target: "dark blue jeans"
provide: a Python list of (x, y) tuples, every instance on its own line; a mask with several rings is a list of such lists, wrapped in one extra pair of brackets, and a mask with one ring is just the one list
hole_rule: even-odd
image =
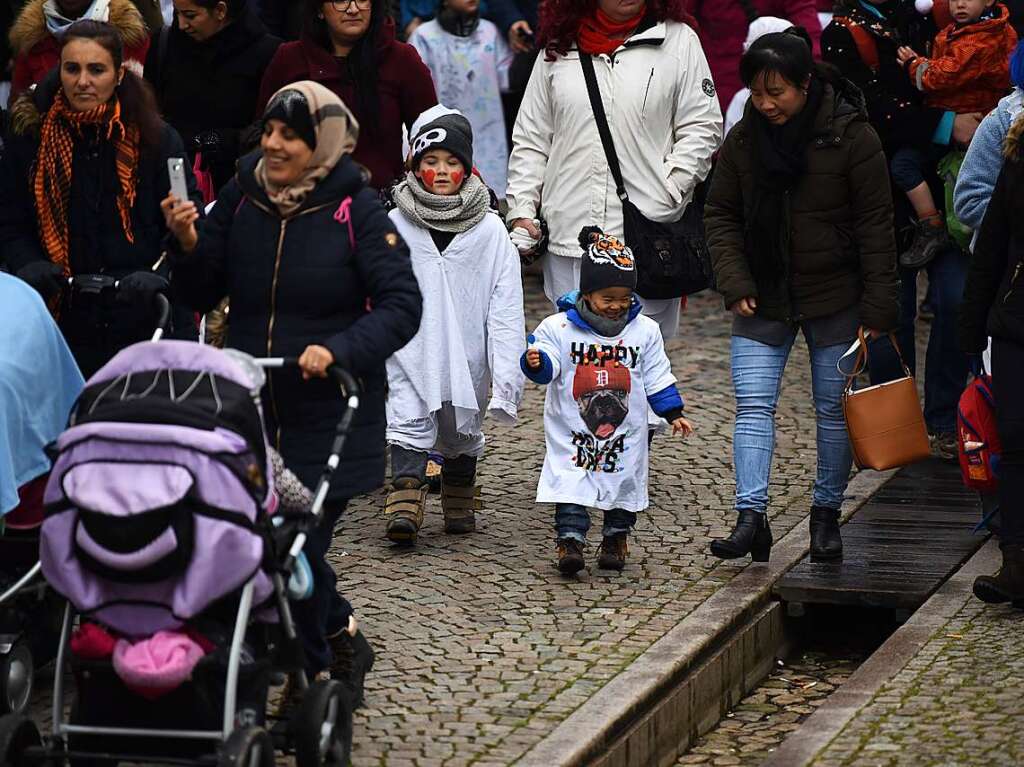
[[(934, 312), (926, 354), (924, 390), (925, 395), (924, 416), (930, 433), (955, 434), (958, 401), (967, 383), (968, 364), (966, 355), (960, 351), (957, 336), (958, 315), (966, 278), (968, 256), (956, 247), (949, 247), (927, 266), (931, 288), (929, 294)], [(915, 327), (917, 311), (917, 293), (916, 272), (900, 269), (901, 285), (899, 323), (896, 335), (905, 360), (912, 373), (916, 373)], [(903, 376), (898, 358), (889, 340), (881, 339), (871, 343), (869, 351), (870, 376), (873, 385)]]
[(333, 538), (334, 527), (348, 503), (347, 499), (326, 504), (319, 525), (310, 532), (304, 550), (313, 574), (313, 593), (309, 599), (290, 602), (296, 629), (304, 649), (307, 673), (314, 674), (329, 667), (334, 659), (326, 638), (346, 628), (353, 611), (351, 605), (337, 591), (337, 575), (325, 558)]

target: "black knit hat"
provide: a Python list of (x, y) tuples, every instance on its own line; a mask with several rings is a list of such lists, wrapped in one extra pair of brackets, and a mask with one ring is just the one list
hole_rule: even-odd
[(579, 289), (583, 294), (611, 287), (625, 287), (635, 291), (637, 280), (637, 275), (632, 251), (623, 241), (604, 233), (599, 227), (589, 226), (582, 229), (579, 236), (580, 245), (584, 252), (582, 258)]
[(422, 126), (411, 142), (412, 168), (417, 168), (424, 154), (433, 149), (445, 149), (457, 157), (462, 163), (467, 173), (473, 170), (473, 135), (470, 123), (461, 113), (453, 112), (438, 117)]
[(267, 105), (262, 120), (264, 127), (270, 119), (277, 119), (282, 121), (298, 135), (312, 150), (316, 149), (317, 142), (315, 129), (307, 100), (303, 94), (297, 90), (289, 89), (278, 92)]

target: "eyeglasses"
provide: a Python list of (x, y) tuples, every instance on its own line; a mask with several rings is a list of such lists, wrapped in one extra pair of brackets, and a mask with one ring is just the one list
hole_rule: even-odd
[(344, 13), (348, 11), (354, 4), (358, 11), (364, 11), (370, 9), (372, 4), (372, 0), (329, 0), (335, 11), (339, 13)]

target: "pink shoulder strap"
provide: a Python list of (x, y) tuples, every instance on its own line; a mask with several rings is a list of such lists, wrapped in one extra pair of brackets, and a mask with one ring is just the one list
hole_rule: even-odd
[(347, 225), (350, 243), (350, 247), (354, 250), (356, 246), (356, 241), (351, 213), (352, 198), (349, 196), (342, 201), (334, 215), (334, 218), (338, 223)]

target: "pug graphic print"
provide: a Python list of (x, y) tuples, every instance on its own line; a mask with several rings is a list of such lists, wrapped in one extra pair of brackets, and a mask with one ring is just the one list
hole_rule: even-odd
[(658, 324), (637, 312), (615, 339), (598, 335), (573, 309), (546, 318), (534, 332), (532, 345), (548, 356), (553, 374), (546, 393), (545, 416), (546, 455), (536, 497), (539, 503), (573, 503), (604, 510), (618, 508), (639, 512), (648, 507), (648, 408), (647, 397), (675, 384)]

